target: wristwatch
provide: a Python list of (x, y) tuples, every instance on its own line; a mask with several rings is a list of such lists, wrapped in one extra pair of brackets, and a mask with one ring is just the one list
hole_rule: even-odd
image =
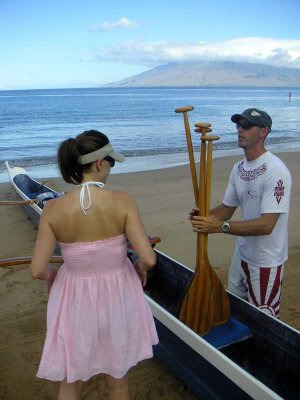
[(228, 221), (225, 221), (222, 226), (222, 232), (225, 233), (229, 233), (230, 227), (230, 225)]

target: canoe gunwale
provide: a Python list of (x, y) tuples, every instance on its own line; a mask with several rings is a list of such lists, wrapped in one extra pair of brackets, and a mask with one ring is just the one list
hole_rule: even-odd
[(269, 400), (274, 399), (278, 400), (282, 398), (269, 388), (234, 362), (214, 347), (207, 342), (196, 333), (154, 301), (147, 295), (145, 295), (149, 304), (154, 317), (202, 357), (220, 371), (234, 383), (248, 394), (255, 399), (262, 399)]

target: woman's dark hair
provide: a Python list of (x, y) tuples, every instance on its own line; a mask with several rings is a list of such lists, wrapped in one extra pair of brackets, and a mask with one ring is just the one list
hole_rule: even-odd
[(58, 150), (58, 165), (61, 173), (65, 181), (68, 183), (78, 184), (82, 182), (83, 177), (83, 173), (91, 168), (93, 163), (81, 165), (78, 161), (79, 157), (97, 150), (109, 143), (108, 137), (104, 134), (95, 130), (90, 130), (84, 132), (73, 138), (69, 138), (61, 143)]

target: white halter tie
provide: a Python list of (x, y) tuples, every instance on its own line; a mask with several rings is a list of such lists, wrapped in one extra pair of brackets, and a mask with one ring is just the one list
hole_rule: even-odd
[[(100, 188), (106, 187), (105, 186), (105, 184), (101, 182), (92, 181), (88, 181), (84, 183), (79, 186), (82, 186), (80, 193), (80, 205), (81, 209), (86, 216), (87, 214), (86, 210), (90, 208), (91, 206), (91, 197), (89, 187), (89, 185), (94, 185), (99, 187)], [(83, 204), (85, 203), (85, 195), (86, 191), (88, 195), (88, 203), (87, 205)]]

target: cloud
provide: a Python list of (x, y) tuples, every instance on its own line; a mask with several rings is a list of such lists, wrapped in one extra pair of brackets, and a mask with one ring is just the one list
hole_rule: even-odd
[(133, 29), (139, 27), (139, 22), (135, 21), (130, 21), (127, 17), (123, 17), (118, 20), (119, 21), (113, 22), (109, 22), (107, 21), (89, 28), (90, 31), (108, 31), (116, 29)]
[(157, 42), (131, 41), (124, 42), (117, 46), (111, 47), (106, 47), (99, 49), (89, 57), (95, 61), (108, 61), (140, 65), (151, 67), (174, 61), (221, 60), (262, 63), (277, 66), (300, 68), (300, 40), (291, 40), (248, 37), (250, 38), (238, 38), (226, 41), (207, 43), (202, 42), (192, 43)]

